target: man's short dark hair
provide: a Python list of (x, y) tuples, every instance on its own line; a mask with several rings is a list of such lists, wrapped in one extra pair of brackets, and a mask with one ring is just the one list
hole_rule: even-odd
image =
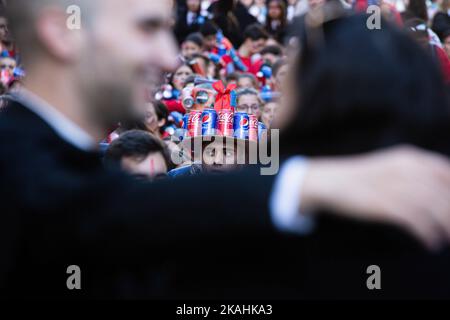
[(192, 33), (188, 35), (184, 41), (185, 42), (192, 42), (201, 47), (203, 46), (204, 39), (202, 34), (198, 32), (194, 33)]
[(161, 153), (165, 160), (167, 167), (170, 168), (171, 164), (169, 154), (164, 142), (152, 134), (141, 130), (132, 130), (124, 133), (117, 139), (113, 141), (106, 152), (104, 160), (106, 166), (118, 166), (124, 157), (130, 157), (142, 160), (152, 153)]
[(261, 39), (263, 39), (267, 40), (269, 37), (269, 35), (265, 29), (259, 24), (257, 23), (249, 25), (245, 30), (244, 33), (244, 39), (250, 39), (254, 41)]
[(268, 54), (272, 54), (277, 56), (281, 56), (283, 53), (281, 47), (276, 45), (272, 45), (270, 46), (266, 46), (265, 49), (264, 47), (260, 53), (262, 55)]

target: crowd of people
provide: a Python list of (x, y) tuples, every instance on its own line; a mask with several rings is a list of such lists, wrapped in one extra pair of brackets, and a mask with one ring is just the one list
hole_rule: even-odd
[[(180, 231), (186, 226), (202, 234), (214, 229), (226, 239), (235, 226), (249, 226), (257, 235), (260, 230), (244, 218), (251, 205), (263, 213), (271, 206), (275, 182), (251, 175), (253, 180), (225, 175), (223, 183), (239, 184), (236, 198), (245, 205), (221, 227), (220, 216), (228, 217), (227, 204), (218, 194), (206, 201), (206, 209), (180, 191), (172, 200), (170, 183), (179, 183), (180, 189), (191, 189), (190, 185), (220, 190), (220, 183), (201, 174), (239, 171), (251, 162), (249, 152), (270, 146), (272, 156), (278, 152), (286, 159), (300, 155), (310, 158), (357, 155), (407, 143), (440, 154), (445, 159), (449, 157), (450, 2), (446, 0), (179, 0), (171, 2), (173, 18), (168, 22), (178, 54), (175, 62), (153, 61), (165, 75), (135, 95), (145, 101), (145, 112), (131, 115), (131, 100), (135, 90), (132, 73), (146, 73), (148, 65), (140, 39), (167, 22), (144, 21), (139, 32), (124, 40), (124, 46), (113, 53), (107, 47), (114, 41), (106, 36), (86, 50), (76, 37), (60, 36), (71, 51), (58, 44), (50, 26), (42, 25), (42, 34), (33, 34), (41, 43), (28, 42), (38, 53), (26, 51), (16, 44), (8, 26), (11, 22), (4, 13), (0, 12), (0, 79), (2, 128), (7, 134), (1, 140), (18, 154), (39, 148), (62, 148), (32, 161), (46, 161), (54, 156), (58, 161), (45, 162), (51, 174), (44, 174), (44, 170), (31, 171), (26, 161), (7, 161), (9, 152), (0, 164), (23, 165), (21, 178), (31, 184), (21, 189), (13, 174), (21, 170), (5, 170), (5, 181), (12, 181), (12, 190), (24, 191), (23, 204), (9, 203), (4, 207), (29, 213), (46, 210), (55, 215), (64, 207), (73, 214), (70, 219), (86, 219), (91, 224), (79, 234), (89, 244), (96, 226), (106, 238), (94, 246), (105, 246), (104, 256), (112, 252), (132, 256), (139, 248), (147, 250), (144, 229), (129, 228), (124, 211), (129, 210), (140, 226), (153, 225), (150, 247), (162, 242), (166, 247), (179, 246), (166, 239), (171, 230), (167, 225), (174, 223)], [(321, 175), (327, 173), (327, 163), (319, 162), (320, 174), (308, 176), (310, 180), (327, 183), (325, 200), (313, 209), (327, 217), (336, 210), (345, 213), (345, 217), (401, 225), (434, 250), (450, 233), (448, 200), (438, 198), (442, 193), (423, 185), (415, 199), (435, 203), (437, 210), (426, 209), (433, 218), (408, 214), (416, 209), (411, 204), (399, 206), (397, 196), (420, 179), (421, 170), (397, 177), (404, 185), (366, 183), (385, 191), (384, 197), (366, 203), (360, 200), (371, 193), (361, 189), (356, 201), (352, 198), (353, 192), (331, 182), (340, 175), (330, 169), (330, 179)], [(64, 144), (58, 144), (50, 134), (18, 105), (26, 105), (48, 123), (58, 135), (80, 150), (74, 151)], [(381, 245), (372, 238), (365, 243), (369, 254), (398, 237), (391, 230), (385, 234), (377, 230)], [(206, 221), (204, 230), (186, 217), (174, 218), (186, 203)], [(378, 5), (382, 16), (380, 29), (370, 30), (367, 26), (367, 7)], [(156, 221), (140, 217), (147, 195), (161, 194), (161, 199), (153, 198)], [(350, 244), (351, 227), (323, 252), (331, 255)], [(102, 220), (92, 220), (83, 213), (85, 209), (91, 212), (113, 212), (113, 227), (104, 228)], [(361, 169), (354, 177), (359, 180), (371, 166), (371, 161), (354, 162), (351, 158), (342, 166), (349, 171)], [(55, 70), (51, 83), (61, 82), (60, 93), (46, 87), (44, 77), (37, 70)], [(60, 102), (63, 117), (24, 86), (27, 81), (29, 86), (55, 104)], [(90, 140), (101, 147), (102, 169), (112, 170), (107, 174), (98, 167), (91, 152)], [(25, 134), (8, 134), (13, 130), (7, 117), (19, 122), (27, 118)], [(39, 200), (34, 189), (60, 195), (56, 204)], [(120, 237), (110, 243), (105, 240), (109, 234), (115, 239), (118, 234), (138, 245), (128, 252)], [(15, 139), (24, 139), (26, 134), (45, 137), (36, 144), (10, 142)], [(448, 190), (447, 172), (441, 169), (438, 183)], [(331, 235), (326, 227), (319, 230), (318, 241)], [(375, 156), (374, 164), (388, 163), (382, 155)], [(126, 180), (116, 169), (130, 173), (135, 179)], [(378, 170), (369, 170), (368, 178), (379, 179)], [(208, 208), (216, 208), (218, 220), (207, 214)], [(29, 34), (16, 23), (24, 42)], [(66, 190), (55, 185), (59, 178), (67, 183)], [(83, 225), (84, 220), (78, 224), (67, 221), (67, 229)], [(83, 132), (65, 117), (83, 124)], [(200, 143), (200, 158), (191, 148)], [(181, 176), (193, 176), (199, 180), (174, 179)], [(170, 49), (171, 43), (164, 41), (161, 51)], [(440, 168), (448, 164), (441, 159), (434, 164)], [(38, 1), (38, 9), (46, 8), (44, 1)], [(35, 62), (42, 58), (51, 68)], [(248, 219), (262, 216), (250, 211)], [(148, 45), (149, 51), (157, 52), (160, 48)], [(35, 61), (31, 69), (22, 61)], [(129, 236), (128, 230), (136, 230), (136, 238)], [(298, 184), (283, 190), (300, 190)], [(286, 179), (286, 165), (279, 175)], [(65, 91), (63, 84), (77, 89)], [(165, 58), (165, 53), (158, 53), (159, 61)], [(94, 58), (85, 58), (91, 49)], [(72, 200), (67, 194), (80, 194)], [(404, 247), (401, 239), (394, 246)], [(127, 44), (137, 52), (128, 52)], [(86, 203), (89, 209), (76, 207)], [(302, 203), (308, 211), (309, 202)], [(95, 261), (94, 254), (86, 260)]]
[[(125, 168), (151, 178), (175, 169), (174, 175), (184, 172), (197, 172), (191, 168), (194, 159), (187, 157), (183, 163), (174, 163), (168, 153), (181, 152), (172, 138), (182, 139), (187, 135), (178, 129), (187, 130), (188, 113), (214, 107), (218, 92), (211, 84), (219, 80), (227, 87), (232, 85), (237, 99), (234, 112), (255, 116), (264, 129), (277, 129), (277, 115), (284, 102), (288, 72), (297, 51), (299, 35), (305, 32), (304, 19), (309, 10), (317, 9), (325, 4), (326, 0), (304, 0), (232, 1), (180, 0), (173, 3), (173, 30), (179, 45), (179, 53), (177, 69), (169, 73), (157, 92), (149, 92), (146, 117), (132, 123), (118, 123), (102, 144), (104, 152), (114, 140), (119, 139), (113, 145), (115, 157)], [(444, 0), (435, 2), (423, 0), (397, 1), (384, 0), (372, 3), (379, 5), (386, 20), (409, 33), (431, 54), (439, 67), (446, 82), (450, 83), (450, 23), (448, 1)], [(0, 20), (1, 60), (1, 92), (6, 94), (18, 87), (26, 72), (20, 62), (20, 52), (16, 47), (9, 31), (7, 18), (3, 15)], [(372, 2), (356, 1), (335, 1), (346, 14), (365, 11)], [(212, 162), (216, 168), (225, 167), (226, 155), (231, 153), (233, 158), (236, 150), (226, 150)], [(131, 130), (140, 130), (150, 133), (149, 137), (134, 133), (121, 136)], [(151, 158), (161, 170), (154, 170), (154, 165), (141, 165)], [(145, 140), (151, 145), (144, 154), (137, 146), (146, 145)], [(160, 150), (160, 140), (165, 141), (164, 148)], [(116, 156), (120, 147), (124, 157)], [(158, 161), (152, 158), (153, 153), (159, 154)], [(135, 160), (130, 163), (126, 160), (130, 158)], [(187, 169), (180, 171), (179, 167)]]

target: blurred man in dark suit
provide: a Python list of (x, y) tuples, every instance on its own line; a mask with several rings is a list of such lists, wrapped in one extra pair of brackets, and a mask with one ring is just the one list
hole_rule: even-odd
[[(442, 205), (441, 198), (449, 198), (449, 163), (439, 156), (407, 148), (353, 158), (333, 160), (325, 159), (308, 162), (303, 159), (291, 158), (282, 166), (279, 176), (261, 176), (258, 170), (250, 170), (217, 178), (203, 176), (151, 184), (139, 183), (124, 173), (104, 169), (97, 153), (97, 144), (119, 120), (131, 120), (141, 115), (144, 109), (148, 86), (158, 86), (162, 72), (174, 68), (176, 52), (169, 26), (171, 1), (121, 0), (15, 0), (8, 5), (13, 31), (20, 45), (27, 72), (25, 88), (7, 98), (7, 104), (0, 116), (0, 256), (0, 295), (6, 297), (184, 297), (205, 296), (252, 297), (276, 295), (270, 283), (261, 286), (261, 279), (286, 278), (279, 283), (291, 283), (293, 290), (282, 291), (290, 297), (306, 295), (311, 285), (304, 277), (320, 276), (303, 263), (289, 266), (290, 257), (305, 261), (308, 250), (303, 242), (281, 240), (283, 233), (306, 234), (313, 230), (313, 217), (305, 213), (321, 208), (331, 208), (354, 218), (390, 223), (410, 231), (432, 249), (448, 242), (449, 227), (446, 223), (422, 224), (449, 213), (449, 204)], [(66, 268), (71, 265), (79, 265), (83, 271), (82, 290), (77, 293), (66, 288)], [(67, 7), (75, 4), (81, 8), (82, 24), (80, 29), (68, 28)], [(290, 243), (288, 259), (283, 263), (275, 257), (283, 257), (286, 250), (280, 250), (280, 244)], [(413, 184), (406, 184), (413, 171), (418, 185), (430, 186), (425, 191)], [(398, 193), (385, 192), (385, 185), (399, 185)], [(302, 275), (297, 282), (288, 278), (298, 274)], [(200, 277), (201, 271), (209, 272), (208, 276)], [(354, 192), (336, 192), (346, 189)], [(301, 265), (303, 270), (292, 268)]]

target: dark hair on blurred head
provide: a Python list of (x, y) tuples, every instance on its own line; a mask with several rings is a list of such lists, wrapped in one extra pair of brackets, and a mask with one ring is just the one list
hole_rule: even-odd
[(331, 21), (324, 24), (318, 39), (301, 39), (301, 53), (295, 66), (296, 78), (297, 105), (290, 124), (283, 133), (281, 138), (282, 148), (286, 153), (300, 153), (308, 156), (349, 154), (365, 152), (402, 143), (407, 143), (450, 154), (448, 139), (450, 117), (447, 90), (436, 62), (417, 44), (400, 30), (383, 20), (381, 30), (372, 31), (366, 28), (367, 15), (357, 15)]
[(187, 36), (183, 42), (192, 42), (201, 47), (203, 46), (203, 40), (204, 42), (203, 36), (201, 33), (197, 32), (196, 33), (192, 33)]
[(132, 130), (124, 133), (110, 145), (106, 152), (104, 159), (105, 165), (110, 166), (115, 166), (120, 165), (121, 160), (125, 157), (130, 157), (143, 160), (149, 155), (153, 153), (161, 153), (163, 156), (168, 168), (171, 167), (169, 154), (164, 142), (152, 134), (151, 133), (139, 130)]
[(429, 17), (428, 16), (428, 11), (426, 3), (426, 0), (409, 0), (409, 4), (408, 4), (406, 12), (412, 17), (418, 18), (424, 20), (424, 21), (428, 21)]
[(202, 37), (206, 37), (214, 35), (214, 36), (219, 32), (219, 28), (215, 23), (211, 21), (207, 21), (201, 26), (200, 31), (200, 33), (204, 36)]
[(245, 30), (244, 33), (244, 39), (250, 39), (255, 41), (260, 39), (264, 39), (266, 40), (270, 37), (269, 36), (267, 32), (260, 24), (257, 23), (249, 25)]
[(262, 55), (268, 54), (272, 54), (277, 56), (281, 56), (283, 53), (282, 49), (280, 46), (272, 45), (270, 46), (268, 46), (264, 47), (260, 53)]
[[(280, 20), (282, 29), (283, 28), (286, 27), (287, 23), (287, 7), (285, 2), (283, 1), (285, 0), (267, 0), (266, 3), (267, 7), (268, 5), (269, 7), (270, 3), (275, 2), (278, 6), (281, 12)], [(267, 13), (266, 27), (270, 27), (272, 23), (272, 18)]]

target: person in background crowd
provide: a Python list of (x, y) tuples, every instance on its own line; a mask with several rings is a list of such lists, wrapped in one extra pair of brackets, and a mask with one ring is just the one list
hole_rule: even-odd
[(264, 47), (269, 36), (265, 30), (261, 25), (257, 24), (253, 24), (245, 29), (244, 34), (244, 42), (239, 48), (238, 53), (242, 61), (248, 69), (248, 73), (249, 72), (256, 75), (260, 70), (263, 63), (262, 59), (255, 59), (254, 55), (259, 54)]
[(4, 94), (10, 90), (14, 83), (15, 79), (14, 72), (17, 66), (16, 59), (12, 58), (9, 56), (7, 51), (4, 51), (4, 56), (0, 57), (0, 72), (1, 70), (0, 77), (0, 94)]
[(276, 115), (279, 109), (279, 102), (275, 100), (273, 100), (268, 102), (264, 105), (262, 109), (261, 120), (267, 128), (267, 129), (271, 129), (273, 128), (272, 124), (274, 123)]
[[(257, 143), (253, 141), (239, 139), (231, 137), (216, 136), (207, 136), (191, 138), (186, 138), (182, 143), (178, 145), (181, 151), (180, 153), (184, 155), (190, 154), (192, 156), (186, 158), (186, 164), (175, 169), (169, 172), (169, 177), (180, 177), (184, 176), (197, 175), (201, 173), (212, 174), (221, 174), (242, 169), (249, 164), (249, 154), (250, 146), (256, 150), (258, 147)], [(200, 154), (195, 152), (195, 144), (201, 144)]]
[(276, 45), (272, 45), (270, 46), (266, 46), (260, 53), (265, 64), (266, 63), (267, 63), (272, 66), (280, 59), (283, 57), (283, 51), (281, 47)]
[(442, 0), (440, 6), (439, 10), (435, 15), (432, 22), (432, 28), (437, 35), (438, 35), (441, 40), (443, 35), (443, 34), (446, 30), (450, 29), (450, 12), (449, 14), (450, 6), (450, 0)]
[(225, 81), (227, 85), (233, 84), (238, 85), (238, 82), (240, 74), (236, 72), (228, 74), (227, 74), (225, 78)]
[(182, 56), (186, 59), (191, 59), (194, 54), (198, 54), (202, 52), (203, 48), (204, 39), (201, 33), (193, 33), (188, 35), (181, 45), (181, 52)]
[(134, 130), (123, 133), (118, 139), (114, 140), (107, 150), (104, 159), (105, 166), (117, 166), (137, 178), (146, 179), (155, 179), (167, 176), (167, 172), (171, 166), (169, 153), (164, 143), (157, 137), (151, 133), (139, 130)]
[(284, 0), (268, 0), (267, 5), (268, 9), (266, 22), (265, 25), (266, 30), (270, 35), (272, 37), (278, 41), (279, 43), (283, 43), (286, 34), (287, 20), (287, 14), (286, 5)]
[(9, 56), (15, 58), (17, 53), (16, 50), (15, 45), (8, 27), (8, 21), (4, 13), (0, 9), (0, 52), (7, 51)]
[(259, 23), (263, 25), (265, 25), (267, 17), (267, 11), (266, 0), (255, 0), (253, 5), (249, 8), (249, 13), (256, 18)]
[(206, 55), (201, 53), (195, 53), (197, 54), (193, 54), (191, 58), (191, 63), (194, 59), (198, 62), (201, 69), (201, 70), (205, 73), (201, 75), (202, 77), (210, 80), (214, 79), (218, 79), (218, 71), (216, 66), (212, 60)]
[(243, 43), (244, 39), (242, 36), (242, 30), (245, 30), (248, 26), (257, 22), (255, 18), (250, 14), (245, 6), (238, 0), (220, 0), (212, 3), (209, 9), (213, 17), (212, 19), (223, 32), (224, 34), (231, 42), (237, 48)]
[(259, 120), (261, 116), (261, 110), (262, 102), (259, 95), (258, 91), (254, 89), (250, 89), (246, 88), (247, 89), (241, 89), (237, 91), (237, 104), (236, 111), (239, 112), (247, 113), (250, 115), (256, 115)]
[(257, 90), (259, 89), (259, 86), (257, 78), (252, 74), (250, 73), (241, 73), (243, 74), (239, 74), (237, 80), (237, 84), (238, 88), (245, 89), (249, 89), (251, 88)]
[(443, 76), (447, 84), (450, 84), (450, 60), (447, 55), (445, 51), (439, 46), (430, 41), (428, 29), (426, 22), (420, 19), (413, 19), (406, 21), (405, 26), (406, 29), (412, 36), (433, 58), (437, 64), (440, 68)]
[(11, 73), (12, 74), (17, 66), (16, 60), (15, 59), (8, 56), (3, 56), (5, 57), (0, 57), (0, 70), (3, 71), (5, 70)]
[(289, 68), (288, 61), (285, 59), (280, 59), (273, 65), (272, 72), (272, 77), (271, 81), (273, 88), (275, 91), (283, 93), (285, 89), (286, 79), (288, 72)]
[(415, 18), (422, 19), (422, 20), (427, 22), (428, 23), (429, 18), (428, 14), (427, 5), (425, 0), (409, 0), (405, 10), (401, 15), (403, 19), (403, 21), (406, 21)]
[(204, 42), (204, 50), (208, 52), (210, 52), (217, 47), (217, 35), (219, 31), (219, 27), (213, 22), (212, 21), (208, 21), (200, 28), (200, 32), (202, 35), (204, 39), (203, 44)]
[(291, 22), (297, 14), (297, 7), (299, 3), (299, 0), (288, 0), (287, 3), (287, 13), (286, 17), (288, 22)]
[(201, 14), (201, 0), (186, 0), (185, 5), (178, 8), (176, 24), (174, 30), (174, 31), (179, 43), (181, 43), (189, 34), (194, 33), (199, 31), (202, 25), (206, 22), (207, 18)]
[(164, 102), (170, 112), (176, 111), (181, 113), (185, 113), (186, 111), (182, 105), (180, 100), (182, 91), (185, 85), (185, 82), (188, 77), (194, 74), (194, 72), (189, 64), (184, 63), (176, 69), (174, 73), (170, 74), (169, 79), (169, 83), (172, 88), (172, 90), (166, 94), (168, 95), (163, 97)]
[[(408, 23), (409, 20), (415, 19), (419, 19), (425, 22), (428, 27), (429, 23), (429, 16), (427, 8), (426, 0), (409, 0), (406, 10), (402, 15), (402, 18), (405, 23)], [(442, 47), (441, 41), (436, 33), (432, 29), (428, 28), (427, 29), (429, 35), (430, 43)]]
[(139, 121), (130, 122), (126, 122), (121, 124), (121, 131), (141, 130), (151, 133), (160, 139), (164, 138), (164, 129), (168, 122), (169, 112), (165, 104), (158, 100), (154, 100), (146, 104), (145, 117)]
[(186, 79), (190, 76), (194, 74), (194, 73), (190, 65), (185, 63), (178, 67), (174, 73), (173, 74), (171, 80), (170, 78), (170, 83), (173, 87), (176, 90), (181, 91), (184, 87)]

